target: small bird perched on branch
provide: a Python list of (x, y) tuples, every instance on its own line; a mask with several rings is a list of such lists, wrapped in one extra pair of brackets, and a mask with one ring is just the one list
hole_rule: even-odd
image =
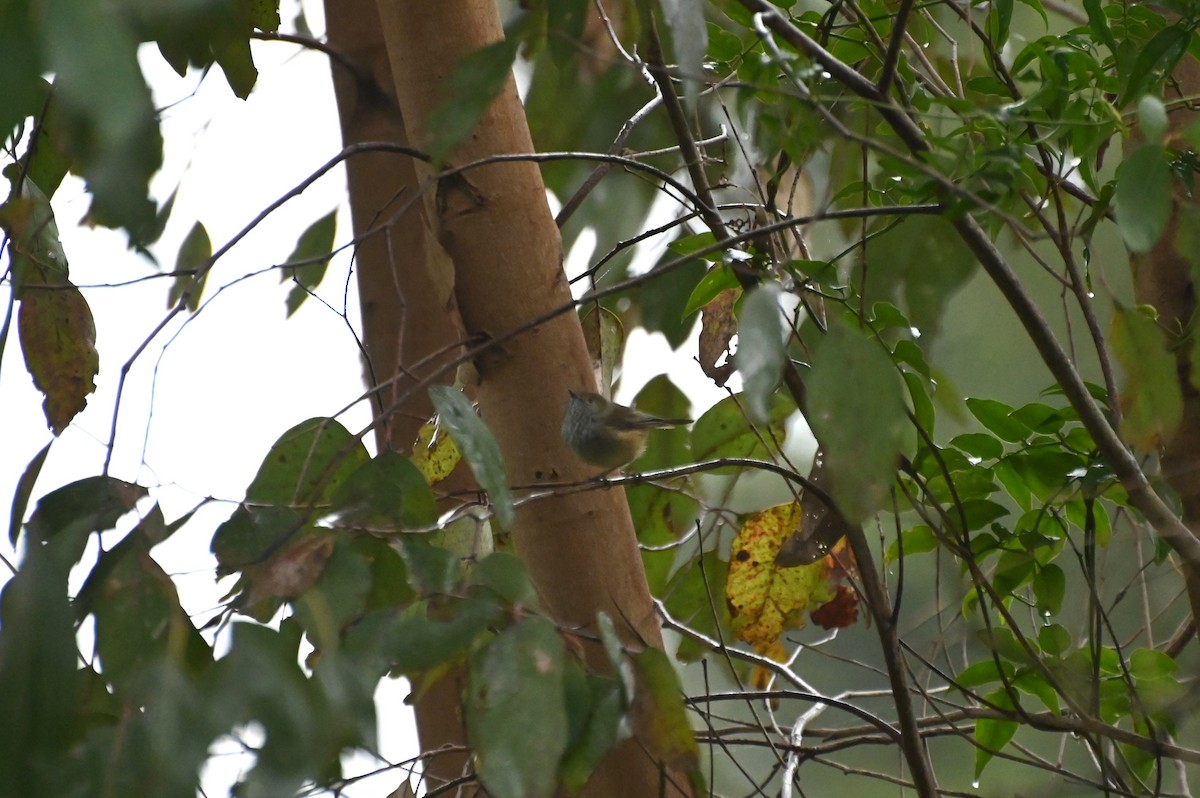
[(562, 438), (581, 461), (612, 471), (633, 461), (644, 451), (649, 429), (677, 427), (692, 423), (690, 419), (667, 419), (648, 414), (632, 408), (616, 404), (596, 393), (571, 391), (562, 425)]

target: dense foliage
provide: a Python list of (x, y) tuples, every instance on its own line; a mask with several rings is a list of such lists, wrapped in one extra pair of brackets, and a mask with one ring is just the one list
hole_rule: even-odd
[[(536, 500), (510, 486), (495, 440), (459, 390), (435, 388), (438, 417), (411, 457), (370, 451), (338, 418), (287, 419), (238, 508), (209, 537), (218, 577), (236, 576), (226, 607), (206, 624), (192, 615), (153, 550), (191, 520), (163, 518), (150, 488), (106, 473), (54, 489), (35, 483), (51, 442), (15, 487), (10, 538), (22, 551), (0, 602), (0, 781), (9, 795), (193, 795), (214, 741), (253, 726), (262, 734), (239, 794), (282, 795), (347, 787), (341, 755), (376, 745), (376, 684), (402, 675), (420, 691), (454, 663), (467, 663), (466, 721), (481, 783), (499, 798), (576, 792), (618, 739), (632, 734), (697, 790), (732, 795), (820, 792), (964, 794), (973, 782), (986, 793), (1188, 794), (1188, 766), (1200, 761), (1192, 685), (1195, 628), (1183, 585), (1200, 574), (1200, 551), (1171, 465), (1188, 468), (1171, 447), (1194, 420), (1184, 411), (1199, 385), (1190, 304), (1181, 317), (1134, 284), (1172, 260), (1188, 281), (1196, 265), (1194, 183), (1200, 128), (1190, 124), (1200, 6), (1179, 0), (1153, 6), (1104, 0), (770, 3), (763, 0), (543, 1), (512, 8), (507, 39), (460, 66), (426, 158), (441, 169), (516, 60), (538, 149), (548, 187), (565, 205), (559, 219), (566, 249), (588, 230), (598, 241), (576, 302), (602, 363), (620, 369), (622, 330), (660, 332), (717, 386), (737, 386), (686, 429), (654, 431), (647, 454), (614, 480), (625, 487), (676, 667), (658, 651), (627, 652), (601, 619), (610, 672), (585, 668), (574, 635), (540, 612), (538, 592), (504, 542), (516, 502)], [(72, 283), (49, 201), (68, 172), (87, 180), (91, 223), (122, 229), (149, 256), (174, 200), (149, 196), (164, 144), (136, 55), (149, 42), (180, 73), (219, 66), (234, 92), (254, 103), (249, 38), (274, 36), (280, 17), (268, 2), (201, 0), (162, 12), (140, 3), (8, 3), (0, 13), (0, 123), (11, 190), (0, 211), (6, 241), (7, 338), (14, 314), (26, 363), (56, 435), (82, 410), (101, 364), (88, 299)], [(174, 262), (169, 316), (195, 313), (222, 254), (197, 221)], [(309, 225), (280, 271), (294, 280), (289, 313), (320, 283), (336, 238), (331, 215)], [(487, 499), (448, 511), (438, 483), (461, 462), (471, 467)], [(641, 390), (639, 407), (666, 417), (687, 415), (690, 399), (663, 375)], [(634, 268), (636, 244), (664, 244), (653, 269)], [(7, 350), (4, 380), (26, 379)], [(95, 641), (82, 648), (80, 630), (91, 618)]]

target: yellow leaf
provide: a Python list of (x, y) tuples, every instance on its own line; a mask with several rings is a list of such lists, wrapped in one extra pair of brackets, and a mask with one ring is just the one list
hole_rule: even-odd
[(419, 430), (417, 440), (413, 447), (412, 461), (431, 486), (443, 480), (450, 475), (462, 458), (457, 446), (435, 418), (423, 424)]
[(820, 606), (833, 598), (834, 592), (830, 584), (830, 568), (825, 559), (806, 566), (780, 568), (775, 562), (780, 546), (797, 528), (802, 517), (801, 505), (795, 502), (767, 509), (748, 518), (733, 541), (726, 590), (732, 618), (732, 629), (736, 636), (759, 651), (777, 658), (785, 657), (786, 653), (779, 641), (785, 630), (803, 626), (805, 609)]

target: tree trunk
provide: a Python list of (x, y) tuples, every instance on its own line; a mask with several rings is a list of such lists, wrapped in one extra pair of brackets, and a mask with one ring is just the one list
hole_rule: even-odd
[[(376, 416), (386, 412), (385, 422), (376, 428), (376, 447), (410, 453), (419, 427), (434, 412), (426, 390), (419, 390), (410, 366), (437, 352), (446, 352), (437, 362), (444, 362), (458, 354), (455, 345), (463, 339), (448, 283), (439, 289), (431, 277), (439, 267), (449, 273), (449, 259), (431, 234), (424, 202), (414, 202), (394, 220), (390, 219), (420, 190), (412, 158), (392, 153), (370, 153), (355, 156), (346, 163), (349, 195), (356, 241), (355, 257), (362, 318), (366, 384), (371, 388), (382, 387), (371, 402)], [(349, 58), (350, 66), (332, 61), (334, 83), (345, 146), (365, 142), (408, 143), (393, 85), (374, 0), (341, 0), (325, 3), (329, 45)], [(455, 668), (422, 692), (414, 706), (422, 751), (454, 746), (463, 752), (441, 753), (425, 762), (424, 775), (435, 786), (460, 776), (469, 766), (460, 701), (465, 683), (465, 668)], [(468, 487), (469, 470), (461, 467), (450, 478), (449, 489)], [(397, 405), (397, 400), (412, 392), (410, 399)]]
[[(1196, 204), (1194, 199), (1183, 196), (1182, 186), (1176, 186), (1173, 215), (1164, 235), (1148, 253), (1134, 258), (1136, 300), (1156, 307), (1160, 326), (1171, 336), (1173, 348), (1178, 354), (1178, 370), (1184, 405), (1182, 421), (1176, 434), (1165, 446), (1161, 462), (1163, 474), (1179, 496), (1183, 510), (1183, 522), (1200, 537), (1200, 394), (1194, 386), (1191, 365), (1192, 348), (1198, 346), (1191, 323), (1196, 309), (1196, 287), (1192, 280), (1192, 262), (1177, 249), (1180, 225), (1195, 217)], [(1200, 89), (1200, 62), (1186, 55), (1174, 72), (1174, 82), (1167, 82), (1167, 102), (1195, 96)], [(1192, 617), (1192, 632), (1196, 632), (1196, 620), (1200, 615), (1200, 575), (1184, 561), (1183, 566)], [(1190, 105), (1180, 104), (1169, 115), (1169, 130), (1177, 136), (1197, 117)]]
[[(528, 486), (555, 480), (579, 480), (595, 474), (571, 456), (558, 433), (569, 389), (593, 390), (594, 382), (582, 330), (575, 313), (568, 311), (535, 326), (532, 321), (572, 301), (562, 266), (560, 238), (548, 206), (539, 169), (532, 162), (511, 162), (474, 169), (439, 183), (434, 227), (454, 266), (454, 292), (467, 335), (483, 340), (506, 339), (475, 357), (479, 411), (499, 442), (512, 484)], [(623, 491), (609, 490), (550, 497), (522, 505), (512, 531), (513, 540), (549, 612), (564, 630), (593, 630), (598, 611), (609, 614), (628, 646), (661, 646), (661, 633), (646, 584), (634, 531)], [(380, 0), (379, 8), (396, 88), (409, 140), (418, 147), (425, 143), (425, 121), (446, 97), (442, 86), (462, 57), (504, 36), (494, 0), (449, 0), (437, 3)], [(502, 93), (483, 114), (473, 134), (452, 154), (451, 162), (459, 165), (498, 154), (531, 153), (533, 149), (524, 113), (511, 75)], [(660, 768), (630, 740), (609, 757), (588, 786), (589, 795), (659, 795)], [(598, 646), (584, 645), (592, 667), (607, 667)]]

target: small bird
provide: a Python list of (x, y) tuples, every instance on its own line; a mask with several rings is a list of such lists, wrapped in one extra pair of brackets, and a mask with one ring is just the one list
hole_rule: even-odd
[(614, 403), (596, 393), (571, 391), (562, 424), (562, 437), (572, 451), (584, 462), (612, 471), (634, 461), (644, 450), (649, 429), (677, 427), (692, 423), (690, 419), (665, 419)]

